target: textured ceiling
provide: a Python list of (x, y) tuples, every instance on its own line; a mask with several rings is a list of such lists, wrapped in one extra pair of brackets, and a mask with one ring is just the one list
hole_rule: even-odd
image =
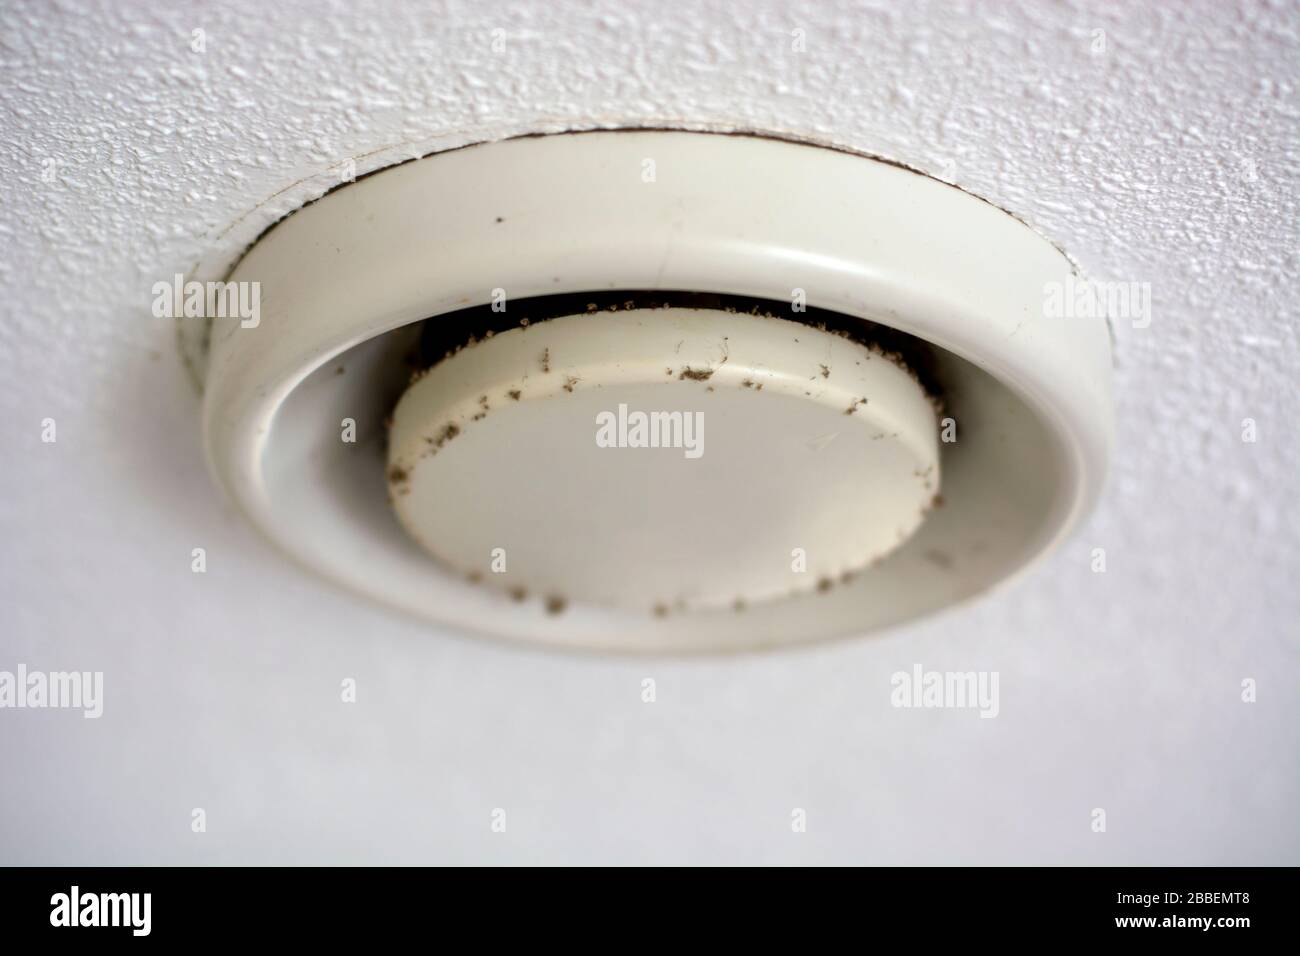
[[(400, 861), (1300, 863), (1300, 456), (1297, 451), (1297, 7), (1286, 2), (903, 4), (353, 3), (6, 3), (0, 27), (0, 378), (0, 560), (0, 669), (103, 670), (105, 714), (96, 722), (65, 711), (0, 711), (0, 862)], [(340, 593), (291, 566), (237, 520), (208, 483), (198, 443), (198, 400), (176, 355), (173, 327), (149, 314), (151, 284), (201, 263), (221, 263), (276, 217), (334, 184), (349, 157), (361, 172), (420, 152), (525, 132), (607, 125), (762, 129), (832, 141), (930, 170), (1012, 211), (1066, 249), (1093, 278), (1151, 283), (1151, 326), (1116, 325), (1119, 450), (1106, 498), (1080, 535), (1015, 587), (972, 606), (877, 639), (730, 661), (651, 662), (544, 654), (440, 634)], [(928, 669), (999, 671), (1001, 715), (891, 709), (889, 675), (919, 663)], [(357, 680), (358, 703), (339, 703), (342, 678)], [(190, 573), (193, 547), (207, 549), (208, 573)], [(807, 833), (790, 832), (793, 807), (807, 809)], [(657, 703), (641, 703), (642, 678), (657, 680)], [(507, 809), (508, 832), (491, 832), (492, 809)], [(191, 832), (193, 807), (207, 810), (207, 833)], [(1242, 679), (1257, 680), (1258, 702), (1241, 702)], [(57, 420), (57, 443), (40, 441), (44, 418)], [(1107, 573), (1090, 570), (1095, 547), (1107, 550)], [(1092, 832), (1092, 809), (1106, 809), (1107, 832)], [(1258, 441), (1242, 442), (1242, 419), (1257, 421)]]

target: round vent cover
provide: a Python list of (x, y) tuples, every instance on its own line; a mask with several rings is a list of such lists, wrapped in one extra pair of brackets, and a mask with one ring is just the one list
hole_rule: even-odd
[(657, 131), (619, 131), (521, 138), (438, 154), (363, 178), (294, 213), (256, 242), (226, 279), (257, 284), (258, 321), (213, 319), (205, 375), (205, 440), (214, 475), (255, 525), (306, 565), (373, 598), (457, 630), (584, 648), (689, 652), (794, 644), (871, 631), (960, 602), (1010, 578), (1052, 547), (1097, 497), (1111, 442), (1110, 349), (1105, 319), (1053, 318), (1043, 305), (1073, 281), (1069, 260), (1021, 222), (960, 190), (897, 166), (826, 148), (765, 138)]
[(888, 555), (915, 532), (939, 492), (939, 440), (934, 404), (904, 361), (830, 333), (778, 318), (708, 310), (648, 309), (563, 317), (497, 334), (437, 364), (408, 389), (396, 407), (388, 452), (390, 488), (398, 518), (415, 539), (447, 566), (520, 597), (539, 592), (552, 607), (574, 601), (663, 614), (768, 601), (846, 579)]

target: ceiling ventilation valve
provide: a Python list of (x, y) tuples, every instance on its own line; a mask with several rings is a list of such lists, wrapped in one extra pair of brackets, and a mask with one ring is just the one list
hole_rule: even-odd
[(260, 288), (257, 323), (213, 319), (205, 365), (204, 438), (215, 477), (250, 520), (298, 561), (381, 602), (457, 630), (576, 648), (682, 653), (790, 645), (877, 630), (955, 604), (1007, 580), (1049, 551), (1096, 500), (1111, 444), (1110, 343), (1105, 319), (1056, 318), (1044, 304), (1072, 282), (1074, 267), (1058, 249), (997, 207), (927, 176), (855, 154), (761, 137), (656, 131), (615, 131), (522, 138), (437, 154), (365, 177), (292, 214), (259, 239), (226, 278)]

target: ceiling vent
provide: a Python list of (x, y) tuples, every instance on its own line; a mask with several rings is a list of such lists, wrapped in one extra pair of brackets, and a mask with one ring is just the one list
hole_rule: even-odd
[(1031, 229), (990, 204), (920, 173), (844, 151), (760, 137), (660, 131), (617, 131), (520, 138), (437, 154), (365, 177), (292, 214), (259, 239), (226, 278), (258, 304), (257, 314), (212, 319), (205, 374), (204, 437), (214, 476), (253, 524), (303, 564), (378, 601), (457, 630), (556, 645), (644, 652), (699, 652), (797, 644), (877, 630), (955, 604), (1005, 581), (1051, 550), (1098, 496), (1111, 444), (1110, 341), (1104, 318), (1060, 318), (1043, 307), (1074, 281), (1070, 260)]

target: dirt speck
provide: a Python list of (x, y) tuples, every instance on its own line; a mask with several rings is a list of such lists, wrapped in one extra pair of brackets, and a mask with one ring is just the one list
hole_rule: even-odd
[(527, 590), (519, 585), (510, 589), (508, 593), (512, 600), (516, 602), (521, 602), (525, 601), (527, 597)]
[(551, 595), (546, 598), (545, 607), (547, 613), (551, 615), (558, 615), (564, 611), (567, 606), (567, 602), (565, 598), (555, 595)]
[(945, 552), (932, 549), (924, 552), (923, 558), (943, 570), (950, 570), (953, 564), (953, 560), (951, 556)]
[(833, 580), (829, 577), (821, 577), (817, 583), (817, 591), (824, 593), (830, 591), (834, 584)]
[(432, 443), (435, 448), (440, 448), (447, 442), (457, 437), (460, 433), (460, 427), (454, 422), (446, 425), (440, 433), (433, 439)]
[(669, 611), (669, 609), (667, 605), (663, 603), (657, 603), (653, 608), (653, 614), (657, 617), (666, 617)]

